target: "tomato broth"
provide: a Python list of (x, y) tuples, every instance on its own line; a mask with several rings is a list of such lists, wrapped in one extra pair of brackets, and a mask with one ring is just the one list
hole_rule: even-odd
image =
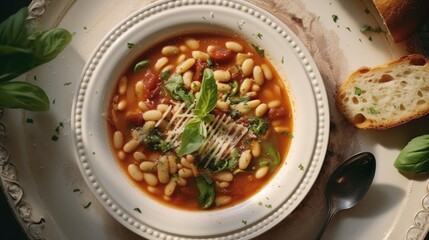
[(218, 209), (235, 205), (249, 198), (261, 189), (275, 174), (284, 163), (292, 138), (293, 123), (291, 104), (284, 82), (266, 57), (263, 49), (236, 36), (205, 32), (185, 34), (171, 38), (156, 44), (139, 56), (123, 73), (118, 80), (110, 101), (108, 120), (112, 151), (119, 166), (132, 182), (148, 196), (167, 205), (186, 210)]

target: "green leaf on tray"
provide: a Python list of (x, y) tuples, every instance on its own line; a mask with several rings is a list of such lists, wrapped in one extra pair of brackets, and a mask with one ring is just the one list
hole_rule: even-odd
[(429, 134), (424, 135), (420, 136), (414, 138), (402, 149), (394, 163), (394, 165), (398, 170), (410, 173), (423, 174), (429, 173)]

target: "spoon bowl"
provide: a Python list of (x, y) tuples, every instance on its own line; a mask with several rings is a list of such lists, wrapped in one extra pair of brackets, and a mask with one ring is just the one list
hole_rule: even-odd
[(371, 185), (375, 174), (376, 166), (375, 156), (368, 152), (362, 152), (351, 157), (341, 164), (333, 173), (328, 181), (325, 193), (328, 204), (328, 214), (327, 219), (321, 229), (316, 239), (321, 239), (326, 228), (335, 214), (339, 211), (349, 209), (353, 207), (365, 196)]

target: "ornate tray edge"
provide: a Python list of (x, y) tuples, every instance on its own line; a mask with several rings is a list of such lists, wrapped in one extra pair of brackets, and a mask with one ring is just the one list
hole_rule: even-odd
[[(44, 239), (45, 220), (42, 215), (38, 220), (34, 220), (32, 213), (32, 206), (24, 200), (24, 190), (19, 181), (17, 168), (10, 160), (10, 156), (9, 152), (6, 148), (5, 144), (7, 137), (7, 132), (6, 127), (0, 120), (0, 188), (2, 189), (6, 199), (12, 211), (26, 236), (30, 239)], [(30, 28), (35, 26), (39, 18), (44, 14), (46, 9), (51, 2), (50, 0), (33, 0), (28, 7), (28, 11), (27, 24)], [(0, 108), (0, 119), (1, 120), (6, 111)]]

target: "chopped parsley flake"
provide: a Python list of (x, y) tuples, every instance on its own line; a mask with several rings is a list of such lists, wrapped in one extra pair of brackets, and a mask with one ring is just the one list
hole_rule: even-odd
[(242, 220), (242, 223), (245, 225), (247, 225), (247, 220)]
[(92, 203), (93, 202), (89, 202), (83, 207), (86, 209), (90, 207)]
[(362, 90), (360, 88), (356, 87), (354, 89), (354, 94), (360, 96), (362, 94)]
[(268, 208), (272, 208), (272, 205), (270, 204), (265, 204), (265, 207)]
[(64, 83), (64, 86), (68, 86), (72, 84), (72, 82), (68, 82)]
[(369, 14), (370, 12), (368, 8), (365, 8), (365, 14)]
[(283, 132), (280, 134), (289, 138), (293, 138), (294, 137), (292, 133), (290, 132)]
[(55, 133), (51, 138), (52, 141), (57, 141), (59, 139), (60, 129), (65, 127), (64, 126), (64, 125), (61, 121), (58, 126), (55, 129)]
[(56, 99), (53, 99), (52, 102), (52, 104), (55, 104), (56, 103)]
[(300, 163), (298, 167), (302, 172), (304, 170), (304, 166), (301, 164)]
[(261, 206), (264, 204), (262, 202), (258, 202), (258, 205)]
[(34, 120), (30, 118), (27, 118), (26, 120), (26, 124), (27, 123), (33, 124), (34, 122)]
[(35, 74), (33, 77), (33, 80), (37, 81), (35, 80), (37, 80), (37, 76)]
[(260, 39), (262, 39), (263, 35), (261, 33), (257, 33), (255, 36)]
[(370, 41), (372, 41), (373, 40), (371, 36), (369, 36), (368, 39)]
[(85, 26), (82, 28), (85, 30), (87, 30), (87, 27)]
[(379, 27), (374, 27), (368, 24), (364, 24), (360, 29), (361, 32), (371, 32), (380, 33), (384, 31)]
[(59, 138), (57, 135), (53, 135), (51, 138), (51, 140), (56, 142)]
[(266, 56), (265, 55), (265, 53), (264, 49), (260, 48), (258, 45), (252, 44), (252, 46), (258, 54), (262, 57)]
[(134, 208), (133, 210), (137, 212), (142, 213), (140, 209), (138, 208)]
[(346, 27), (347, 30), (351, 32), (351, 31), (350, 27)]
[(332, 17), (333, 21), (336, 23), (338, 20), (339, 19), (337, 15), (333, 14)]
[(285, 60), (284, 61), (284, 56), (282, 56), (281, 61), (282, 64), (284, 64)]
[(370, 114), (378, 114), (379, 113), (375, 108), (371, 107), (368, 109)]
[(77, 188), (72, 191), (74, 192), (78, 192), (82, 191), (78, 188)]
[(128, 42), (127, 45), (128, 48), (131, 49), (136, 45), (133, 43)]

